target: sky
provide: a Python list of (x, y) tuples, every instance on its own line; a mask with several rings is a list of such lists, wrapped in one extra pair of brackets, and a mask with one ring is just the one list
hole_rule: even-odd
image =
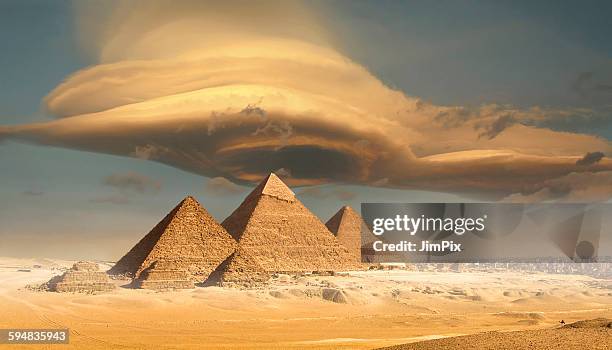
[(612, 189), (610, 153), (612, 133), (612, 30), (606, 17), (612, 8), (609, 2), (437, 1), (233, 2), (45, 2), (27, 1), (0, 1), (0, 240), (0, 255), (117, 259), (186, 195), (192, 194), (220, 221), (231, 213), (266, 171), (279, 171), (305, 204), (325, 222), (345, 203), (359, 209), (360, 202), (416, 202), (584, 200), (609, 200)]

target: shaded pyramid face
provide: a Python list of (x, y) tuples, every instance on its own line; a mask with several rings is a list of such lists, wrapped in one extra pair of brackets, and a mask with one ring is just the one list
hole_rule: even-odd
[(362, 242), (362, 232), (369, 232), (366, 225), (361, 216), (350, 207), (348, 206), (343, 206), (336, 214), (330, 218), (326, 224), (326, 226), (336, 237), (340, 244), (346, 247), (352, 255), (356, 261), (361, 261), (361, 250), (363, 245), (371, 244), (375, 239), (372, 234), (367, 237), (372, 236), (367, 242)]
[(221, 225), (239, 242), (240, 251), (244, 254), (260, 268), (267, 272), (296, 272), (322, 270), (345, 270), (355, 268), (354, 260), (346, 248), (342, 246), (320, 220), (313, 214), (297, 199), (292, 191), (274, 174), (270, 175), (252, 191), (243, 202)]
[(182, 201), (122, 258), (109, 270), (109, 274), (120, 275), (136, 278), (140, 276), (141, 272), (149, 268), (156, 262), (161, 262), (165, 266), (187, 271), (197, 283), (204, 281), (217, 266), (222, 262), (235, 250), (236, 242), (222, 226), (192, 197), (187, 197)]

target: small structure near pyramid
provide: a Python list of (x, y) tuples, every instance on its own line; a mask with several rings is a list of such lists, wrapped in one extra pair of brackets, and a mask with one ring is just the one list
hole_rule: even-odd
[(131, 284), (136, 288), (150, 289), (157, 290), (180, 289), (190, 289), (195, 288), (191, 275), (184, 269), (180, 267), (180, 262), (168, 260), (164, 260), (155, 262), (141, 273)]
[(247, 253), (239, 249), (220, 265), (211, 278), (215, 280), (212, 282), (224, 287), (253, 288), (261, 287), (267, 284), (271, 276), (271, 274), (263, 269), (256, 260)]
[(62, 292), (68, 292), (89, 293), (109, 291), (115, 289), (115, 285), (109, 281), (107, 274), (104, 272), (99, 270), (98, 264), (92, 262), (80, 261), (75, 264), (61, 276), (57, 276), (51, 279), (47, 284), (47, 289), (51, 291)]
[[(361, 252), (363, 244), (362, 244), (362, 234), (369, 231), (362, 217), (349, 206), (344, 206), (333, 216), (327, 221), (326, 226), (336, 237), (340, 243), (348, 249), (355, 261), (361, 261)], [(363, 242), (364, 243), (372, 243), (370, 242)]]
[[(158, 275), (154, 263), (159, 264), (159, 276), (168, 275), (170, 270), (174, 270), (179, 282), (182, 278), (177, 271), (183, 270), (188, 273), (191, 279), (196, 282), (203, 282), (209, 277), (210, 273), (236, 249), (236, 242), (232, 237), (194, 198), (189, 196), (182, 201), (123, 257), (109, 270), (109, 274), (126, 276), (143, 281), (151, 281)], [(150, 268), (148, 275), (141, 278), (141, 273)]]
[(249, 194), (243, 202), (228, 218), (223, 221), (222, 225), (239, 243), (239, 250), (243, 258), (256, 264), (256, 268), (268, 273), (283, 272), (342, 271), (358, 268), (348, 250), (340, 244), (324, 224), (297, 199), (294, 194), (275, 174), (271, 173)]

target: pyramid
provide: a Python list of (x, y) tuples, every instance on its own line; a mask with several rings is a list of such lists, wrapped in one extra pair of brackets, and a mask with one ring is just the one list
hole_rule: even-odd
[(239, 249), (219, 266), (217, 270), (211, 276), (212, 282), (225, 287), (235, 287), (252, 288), (265, 285), (271, 277), (270, 273), (265, 271), (251, 256), (240, 249)]
[(166, 260), (154, 262), (150, 267), (142, 271), (138, 278), (134, 279), (132, 285), (137, 288), (158, 290), (173, 289), (191, 289), (195, 287), (190, 274), (184, 269), (177, 266), (179, 265), (176, 261)]
[(356, 265), (348, 250), (339, 244), (333, 235), (317, 217), (313, 214), (296, 198), (294, 194), (275, 174), (272, 173), (257, 186), (228, 218), (223, 221), (222, 225), (239, 243), (239, 251), (264, 272), (288, 272), (333, 271), (355, 269)]
[(172, 265), (172, 269), (186, 271), (194, 281), (201, 282), (207, 279), (211, 272), (235, 250), (236, 242), (194, 198), (189, 196), (182, 201), (123, 257), (109, 270), (109, 274), (125, 276), (138, 279), (143, 271), (151, 267), (153, 263), (160, 262), (167, 267)]
[[(333, 216), (327, 221), (326, 226), (336, 237), (340, 243), (348, 249), (356, 261), (361, 262), (362, 248), (367, 250), (376, 239), (370, 232), (361, 216), (350, 207), (348, 206), (344, 206)], [(362, 242), (362, 232), (369, 233), (367, 241)]]
[(47, 288), (52, 291), (61, 292), (73, 292), (88, 293), (105, 291), (109, 291), (115, 289), (115, 285), (109, 281), (107, 274), (104, 272), (99, 270), (98, 264), (92, 262), (80, 261), (76, 263), (67, 271), (63, 275), (52, 278), (47, 284)]

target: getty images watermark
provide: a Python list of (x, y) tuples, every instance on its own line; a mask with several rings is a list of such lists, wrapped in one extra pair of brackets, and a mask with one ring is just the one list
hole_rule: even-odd
[(362, 261), (367, 262), (538, 262), (555, 261), (594, 262), (609, 259), (612, 255), (612, 204), (551, 204), (467, 203), (409, 203), (405, 204), (389, 203), (363, 203), (361, 212), (366, 224), (362, 230)]

